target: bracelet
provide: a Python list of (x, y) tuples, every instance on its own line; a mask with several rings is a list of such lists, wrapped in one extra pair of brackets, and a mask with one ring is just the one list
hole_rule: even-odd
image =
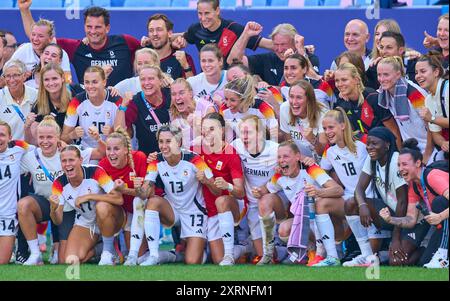
[(127, 108), (126, 106), (119, 105), (119, 110), (125, 112), (126, 112)]
[(228, 188), (226, 189), (230, 192), (231, 192), (235, 189), (234, 188), (233, 184), (228, 183)]
[(192, 70), (191, 66), (190, 66), (186, 68), (183, 68), (183, 71), (186, 72), (191, 72)]
[(359, 204), (358, 207), (361, 207), (362, 205), (366, 205), (368, 204), (364, 202), (364, 203)]

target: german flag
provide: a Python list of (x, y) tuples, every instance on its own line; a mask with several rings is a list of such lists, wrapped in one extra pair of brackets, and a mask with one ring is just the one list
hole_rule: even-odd
[(113, 180), (111, 178), (102, 167), (97, 167), (94, 173), (93, 179), (97, 181), (98, 182), (100, 186), (104, 187), (107, 184)]
[(80, 102), (77, 98), (73, 98), (70, 102), (67, 109), (67, 113), (66, 111), (67, 116), (73, 116), (77, 114), (77, 109), (80, 104)]
[(307, 173), (315, 180), (317, 180), (320, 176), (325, 175), (326, 175), (326, 172), (322, 169), (316, 164), (314, 164), (307, 168)]

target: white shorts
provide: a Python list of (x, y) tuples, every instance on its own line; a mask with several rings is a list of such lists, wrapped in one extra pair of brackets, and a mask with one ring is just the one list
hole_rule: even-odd
[(86, 228), (90, 230), (92, 234), (96, 234), (101, 235), (100, 230), (96, 222), (97, 221), (92, 221), (88, 220), (81, 215), (80, 216), (77, 212), (75, 215), (75, 219), (74, 226), (78, 226)]
[(181, 213), (174, 208), (170, 202), (169, 203), (171, 206), (174, 213), (175, 220), (174, 224), (169, 227), (172, 227), (176, 225), (181, 225), (181, 233), (180, 238), (198, 237), (205, 239), (207, 238), (207, 222), (208, 218), (206, 214), (201, 211), (197, 208), (191, 208), (191, 211), (187, 213)]
[(247, 219), (250, 232), (250, 235), (252, 240), (256, 240), (262, 238), (262, 234), (260, 224), (258, 207), (249, 207), (247, 215)]
[(13, 217), (0, 217), (0, 236), (16, 236), (16, 235), (18, 231), (19, 223), (16, 217), (12, 216)]
[[(207, 228), (207, 237), (208, 241), (214, 241), (221, 238), (222, 237), (220, 229), (219, 222), (218, 213), (217, 215), (210, 217), (208, 217)], [(235, 227), (239, 225), (241, 221), (247, 214), (248, 208), (244, 200), (240, 199), (241, 200), (237, 200), (239, 205), (239, 207), (240, 217), (238, 222), (233, 224)]]

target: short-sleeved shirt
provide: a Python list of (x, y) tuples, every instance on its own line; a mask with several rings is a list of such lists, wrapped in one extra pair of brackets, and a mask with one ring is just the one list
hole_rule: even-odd
[(33, 149), (24, 141), (16, 140), (10, 142), (6, 151), (0, 154), (0, 217), (7, 218), (11, 218), (15, 216), (17, 212), (17, 205), (18, 199), (21, 194), (20, 179), (20, 165), (22, 157), (26, 154), (26, 152)]
[[(24, 43), (15, 51), (10, 60), (19, 60), (23, 62), (26, 66), (27, 71), (31, 71), (35, 69), (36, 66), (40, 64), (40, 58), (33, 49), (31, 43)], [(61, 67), (63, 71), (67, 72), (71, 71), (69, 58), (67, 52), (63, 50), (63, 55), (61, 63)]]
[(91, 66), (98, 66), (111, 65), (113, 69), (111, 73), (108, 77), (107, 84), (109, 86), (113, 86), (122, 80), (133, 76), (133, 64), (135, 51), (140, 48), (140, 41), (129, 35), (124, 34), (122, 35), (112, 35), (108, 36), (106, 44), (102, 49), (96, 50), (85, 44), (80, 40), (68, 39), (57, 39), (57, 43), (68, 53), (70, 61), (72, 62), (76, 71), (77, 77), (80, 81), (83, 79), (85, 70)]
[(214, 93), (222, 90), (228, 82), (227, 79), (227, 71), (223, 70), (222, 73), (221, 78), (218, 83), (214, 84), (210, 84), (207, 80), (205, 75), (203, 72), (195, 76), (191, 77), (187, 79), (192, 88), (194, 97), (201, 98), (210, 99), (210, 95), (212, 97)]
[(134, 95), (137, 93), (142, 91), (142, 89), (139, 76), (135, 76), (135, 77), (125, 79), (121, 81), (115, 85), (115, 88), (119, 91), (120, 95), (125, 95), (126, 92), (130, 92)]
[(241, 158), (245, 179), (245, 188), (246, 196), (249, 202), (249, 207), (258, 207), (258, 199), (253, 196), (252, 191), (253, 187), (260, 187), (266, 184), (271, 178), (274, 175), (276, 166), (278, 166), (277, 158), (278, 150), (278, 143), (274, 142), (270, 140), (266, 140), (262, 152), (256, 155), (251, 155), (246, 149), (241, 139), (236, 139), (231, 143)]
[(81, 139), (81, 145), (85, 147), (97, 147), (97, 142), (88, 135), (88, 129), (93, 125), (98, 128), (102, 140), (106, 140), (106, 135), (102, 134), (102, 127), (106, 125), (113, 127), (114, 125), (115, 118), (118, 108), (118, 104), (122, 98), (118, 97), (112, 97), (107, 88), (106, 98), (100, 106), (96, 106), (90, 101), (86, 92), (81, 93), (75, 96), (69, 104), (66, 115), (66, 118), (64, 124), (70, 127), (75, 127), (78, 125), (82, 127), (84, 131), (83, 137)]
[(160, 106), (152, 109), (159, 121), (159, 123), (155, 120), (144, 102), (145, 101), (151, 106), (142, 96), (142, 93), (137, 93), (129, 104), (126, 112), (125, 113), (125, 119), (127, 128), (131, 128), (132, 125), (135, 125), (136, 132), (135, 134), (139, 144), (139, 150), (148, 155), (148, 154), (159, 150), (158, 144), (156, 140), (156, 133), (160, 126), (170, 124), (170, 116), (169, 112), (170, 104), (170, 90), (165, 88), (161, 90), (163, 95), (163, 101)]
[[(56, 118), (55, 119), (55, 120), (62, 130), (62, 128), (63, 128), (66, 115), (66, 112), (61, 112), (57, 110), (51, 101), (48, 101), (50, 112), (49, 116), (50, 115), (51, 115)], [(37, 115), (35, 120), (38, 124), (39, 123), (44, 119), (45, 115), (39, 115), (38, 112), (38, 108), (36, 104), (35, 102), (35, 104), (31, 111)]]
[(266, 184), (266, 188), (268, 189), (270, 193), (276, 193), (280, 191), (283, 191), (287, 198), (293, 204), (298, 194), (299, 193), (304, 190), (305, 182), (314, 185), (319, 188), (331, 179), (324, 170), (319, 167), (319, 166), (315, 164), (305, 169), (302, 168), (297, 176), (292, 178), (276, 173), (272, 176), (271, 181)]
[[(428, 185), (432, 187), (435, 192), (439, 195), (443, 195), (444, 192), (449, 189), (449, 173), (438, 169), (434, 169), (429, 172), (427, 178)], [(421, 184), (417, 184), (416, 186), (420, 194), (420, 196), (415, 193), (414, 188), (413, 182), (409, 183), (408, 196), (408, 203), (416, 203), (420, 201), (425, 199), (423, 188)], [(427, 194), (428, 204), (427, 204), (431, 209), (432, 202), (437, 196), (432, 193), (427, 189)]]
[[(318, 160), (322, 154), (316, 154), (313, 146), (303, 135), (303, 128), (310, 128), (309, 120), (307, 119), (296, 118), (294, 124), (290, 124), (290, 106), (289, 102), (284, 102), (280, 107), (280, 128), (283, 132), (287, 133), (300, 149), (301, 153), (306, 156), (312, 157), (315, 156)], [(323, 118), (326, 112), (326, 108), (320, 114), (316, 127), (313, 128), (313, 134), (317, 136), (325, 131), (323, 131), (322, 122)]]
[[(356, 154), (350, 151), (347, 146), (341, 148), (337, 145), (333, 145), (325, 150), (320, 163), (321, 168), (327, 171), (334, 169), (341, 182), (344, 186), (344, 199), (347, 200), (354, 196), (354, 193), (364, 164), (368, 155), (365, 144), (359, 141), (355, 141), (356, 149)], [(372, 192), (372, 188), (370, 185), (366, 190), (366, 197), (371, 198), (373, 197)]]
[(205, 204), (202, 189), (202, 184), (196, 179), (196, 173), (200, 170), (205, 172), (205, 176), (210, 180), (213, 176), (211, 170), (200, 156), (190, 151), (182, 150), (181, 159), (176, 166), (170, 166), (160, 152), (157, 156), (157, 159), (149, 163), (147, 169), (147, 173), (145, 180), (155, 183), (158, 175), (160, 176), (165, 188), (166, 198), (170, 203), (174, 209), (181, 213), (199, 212), (198, 210), (206, 214)]
[(52, 194), (59, 197), (59, 204), (64, 206), (67, 204), (75, 210), (77, 218), (83, 217), (84, 220), (90, 224), (95, 224), (96, 220), (96, 203), (93, 201), (88, 201), (84, 203), (78, 208), (75, 204), (77, 197), (89, 194), (103, 194), (108, 193), (114, 189), (114, 183), (109, 175), (104, 170), (104, 169), (96, 165), (82, 165), (83, 173), (83, 179), (80, 185), (74, 188), (69, 182), (65, 174), (57, 178), (52, 185)]
[(393, 117), (389, 110), (383, 108), (378, 105), (378, 93), (374, 90), (370, 88), (366, 88), (363, 92), (364, 102), (360, 107), (358, 104), (358, 100), (345, 100), (339, 97), (337, 99), (334, 108), (341, 107), (346, 112), (352, 127), (353, 131), (359, 131), (362, 133), (368, 133), (369, 130), (375, 127), (383, 126), (383, 122)]
[[(233, 184), (233, 179), (243, 179), (243, 174), (241, 160), (235, 149), (230, 145), (226, 145), (220, 154), (215, 153), (211, 154), (206, 151), (202, 151), (200, 155), (212, 171), (214, 178), (221, 177), (227, 182)], [(214, 216), (218, 214), (215, 202), (218, 196), (214, 195), (207, 186), (203, 185), (203, 193), (205, 200), (206, 208), (208, 213), (208, 217)], [(221, 195), (229, 195), (230, 193), (226, 190), (222, 190)]]
[[(119, 169), (114, 168), (106, 157), (99, 162), (99, 166), (103, 168), (111, 177), (114, 180), (120, 179), (124, 181), (127, 188), (134, 188), (133, 179), (135, 177), (140, 177), (144, 178), (146, 176), (147, 166), (147, 158), (145, 154), (139, 151), (132, 151), (132, 155), (135, 167), (135, 175), (129, 164), (128, 164), (123, 168), (119, 170)], [(124, 202), (122, 206), (128, 213), (133, 213), (133, 202), (134, 196), (123, 194)]]
[[(336, 101), (336, 97), (333, 90), (332, 86), (326, 81), (322, 80), (317, 80), (306, 77), (304, 79), (309, 82), (313, 86), (316, 99), (328, 108), (332, 107)], [(284, 99), (289, 100), (289, 91), (290, 87), (283, 81), (280, 89)]]
[[(444, 85), (443, 96), (444, 94), (444, 105), (445, 113), (448, 119), (449, 113), (449, 80), (445, 81), (444, 79), (439, 79), (435, 94), (430, 94), (426, 97), (425, 102), (426, 107), (430, 110), (431, 114), (437, 117), (444, 117), (444, 113), (442, 110), (441, 99), (441, 95), (442, 85)], [(428, 123), (430, 131), (435, 132), (441, 132), (442, 128), (436, 124)]]
[[(244, 30), (244, 26), (233, 21), (229, 20), (221, 19), (221, 24), (218, 29), (212, 32), (205, 28), (199, 23), (192, 24), (184, 34), (184, 37), (189, 44), (195, 44), (199, 52), (203, 46), (210, 43), (218, 44), (224, 29), (227, 28), (236, 34), (238, 38)], [(251, 38), (247, 44), (245, 48), (256, 50), (262, 37), (259, 35)], [(226, 56), (223, 61), (226, 62)]]
[[(400, 187), (407, 184), (404, 180), (399, 171), (397, 163), (399, 154), (398, 152), (394, 152), (390, 161), (389, 168), (389, 183), (387, 183), (387, 196), (385, 191), (386, 183), (386, 168), (387, 164), (384, 166), (380, 166), (378, 160), (375, 165), (375, 176), (374, 180), (377, 190), (385, 204), (391, 208), (394, 212), (396, 210), (397, 202), (396, 190)], [(362, 171), (369, 176), (372, 175), (371, 166), (371, 159), (368, 155), (364, 164)]]
[[(186, 78), (185, 71), (179, 62), (176, 58), (174, 50), (169, 56), (160, 59), (160, 67), (163, 72), (171, 76), (174, 80), (180, 78)], [(192, 58), (189, 54), (186, 53), (186, 59), (194, 75), (196, 74), (196, 71), (194, 62)]]
[(24, 98), (20, 106), (14, 101), (9, 91), (8, 87), (4, 87), (4, 88), (0, 90), (0, 120), (6, 122), (10, 125), (12, 132), (12, 139), (17, 140), (24, 140), (24, 130), (25, 121), (27, 116), (30, 112), (36, 101), (38, 91), (30, 87), (25, 86), (25, 93)]

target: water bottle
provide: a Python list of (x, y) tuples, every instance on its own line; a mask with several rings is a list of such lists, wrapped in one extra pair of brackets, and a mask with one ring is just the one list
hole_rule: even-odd
[[(306, 195), (306, 199), (308, 204), (309, 212), (309, 217), (311, 221), (315, 219), (315, 198), (310, 196), (307, 193)], [(306, 179), (304, 179), (304, 187), (307, 184)]]

